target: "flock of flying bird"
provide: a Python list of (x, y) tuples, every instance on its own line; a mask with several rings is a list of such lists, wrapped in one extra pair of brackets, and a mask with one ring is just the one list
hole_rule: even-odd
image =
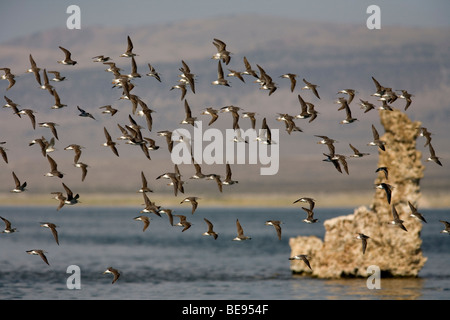
[[(152, 111), (139, 96), (132, 93), (134, 87), (133, 80), (142, 76), (137, 72), (136, 55), (131, 38), (127, 37), (127, 49), (120, 57), (131, 59), (131, 73), (125, 74), (110, 57), (101, 55), (95, 56), (92, 61), (109, 66), (105, 71), (113, 73), (112, 87), (122, 89), (121, 99), (128, 100), (132, 103), (131, 114), (145, 117), (148, 131), (152, 131)], [(39, 144), (43, 156), (47, 158), (50, 168), (45, 176), (63, 178), (64, 174), (58, 170), (57, 162), (48, 154), (54, 151), (55, 139), (59, 141), (57, 129), (58, 124), (53, 122), (37, 122), (32, 109), (19, 109), (19, 105), (4, 95), (6, 101), (5, 108), (11, 108), (18, 117), (25, 115), (29, 117), (33, 130), (37, 125), (50, 129), (53, 136), (49, 141), (43, 137), (31, 141), (29, 145)], [(189, 229), (191, 225), (186, 216), (173, 214), (171, 209), (164, 208), (151, 201), (146, 193), (152, 192), (143, 171), (141, 173), (142, 187), (137, 191), (143, 194), (145, 206), (140, 215), (133, 219), (143, 223), (143, 232), (149, 227), (151, 218), (146, 213), (152, 213), (158, 216), (167, 215), (172, 226), (181, 226), (183, 232)], [(372, 95), (382, 102), (382, 106), (378, 107), (368, 101), (361, 99), (359, 104), (365, 113), (375, 109), (392, 110), (392, 103), (398, 99), (406, 99), (405, 111), (411, 106), (413, 96), (403, 89), (399, 95), (391, 88), (382, 86), (376, 79), (372, 77), (376, 90)], [(118, 140), (125, 140), (127, 144), (139, 146), (146, 157), (151, 161), (150, 150), (158, 150), (155, 140), (144, 136), (140, 126), (129, 113), (129, 124), (124, 125), (116, 124), (122, 133)], [(186, 96), (189, 91), (195, 94), (196, 75), (192, 72), (186, 62), (181, 60), (179, 82), (169, 89), (179, 89), (184, 103), (185, 118), (179, 123), (194, 126), (198, 118), (193, 116)], [(55, 103), (51, 108), (57, 110), (68, 106), (61, 102), (56, 89), (49, 81), (59, 82), (66, 80), (59, 71), (48, 71), (44, 68), (39, 68), (30, 53), (30, 67), (25, 73), (33, 73), (41, 89), (46, 90), (54, 97)], [(260, 65), (256, 65), (258, 72), (253, 69), (247, 58), (243, 56), (244, 71), (229, 70), (228, 77), (235, 77), (245, 83), (245, 76), (251, 76), (262, 90), (267, 90), (270, 97), (279, 87)], [(295, 119), (306, 119), (310, 122), (314, 121), (318, 115), (313, 103), (307, 101), (298, 93), (298, 98), (301, 112), (297, 115), (278, 113), (276, 120), (283, 121), (287, 132), (302, 131), (295, 123)], [(226, 67), (230, 63), (232, 54), (222, 40), (214, 39), (213, 43), (217, 50), (212, 59), (217, 60), (217, 79), (211, 82), (212, 85), (230, 86), (223, 70), (223, 63)], [(331, 162), (337, 171), (349, 173), (345, 156), (335, 152), (334, 139), (321, 135), (317, 135), (321, 140), (316, 143), (328, 146), (328, 153), (323, 153), (326, 162)], [(219, 109), (208, 107), (200, 114), (212, 116), (208, 125), (212, 125), (218, 118), (221, 113), (230, 112), (233, 117), (233, 128), (236, 132), (235, 142), (241, 142), (239, 122), (241, 108), (234, 106), (226, 106)], [(231, 179), (231, 166), (226, 163), (226, 176), (224, 180), (220, 174), (203, 174), (200, 165), (194, 162), (195, 172), (191, 179), (215, 180), (221, 193), (223, 185), (234, 185), (239, 182)], [(352, 115), (350, 105), (356, 94), (355, 89), (345, 89), (338, 92), (348, 97), (338, 97), (339, 110), (345, 110), (346, 116), (340, 124), (350, 124), (357, 120)], [(59, 203), (56, 210), (60, 210), (66, 205), (76, 205), (79, 201), (79, 194), (75, 194), (63, 181), (63, 191), (51, 192)], [(156, 179), (169, 179), (175, 196), (184, 192), (182, 176), (176, 164), (173, 171), (161, 174)], [(86, 179), (88, 165), (80, 161), (83, 147), (77, 144), (71, 144), (63, 149), (75, 152), (73, 165), (82, 169), (82, 181)], [(304, 223), (314, 223), (318, 221), (314, 216), (315, 199), (303, 197), (293, 202), (309, 203), (308, 207), (300, 207), (307, 213)], [(442, 166), (431, 144), (431, 133), (422, 127), (420, 135), (427, 139), (425, 146), (429, 146), (430, 156), (426, 159)], [(268, 145), (273, 143), (270, 130), (264, 117), (257, 140)], [(119, 157), (117, 143), (104, 126), (105, 147), (109, 147), (114, 155)], [(78, 62), (73, 60), (70, 51), (60, 46), (64, 59), (57, 61), (60, 65), (75, 66)], [(373, 140), (367, 145), (377, 147), (381, 150), (385, 151), (385, 142), (381, 140), (376, 128), (372, 124)], [(10, 68), (0, 68), (5, 73), (0, 78), (9, 81), (8, 91), (16, 84), (15, 77)], [(26, 191), (27, 183), (20, 181), (16, 174), (12, 172), (15, 186), (10, 192), (19, 193)], [(319, 86), (303, 79), (304, 86), (300, 89), (311, 91), (316, 99), (321, 99), (318, 90)], [(157, 131), (158, 136), (165, 137), (168, 150), (172, 152), (173, 145), (172, 130)], [(179, 204), (188, 203), (192, 205), (192, 216), (197, 209), (200, 197), (190, 196), (183, 199)], [(237, 235), (233, 240), (240, 241), (252, 239), (244, 233), (238, 218), (236, 221)], [(279, 77), (290, 81), (290, 91), (295, 92), (297, 74), (287, 73)], [(59, 246), (57, 226), (50, 222), (42, 222), (40, 226), (50, 229)], [(204, 218), (207, 228), (203, 235), (219, 238), (208, 218)], [(281, 239), (281, 221), (269, 220), (264, 223), (275, 228), (278, 239)], [(49, 265), (44, 249), (32, 249), (26, 252), (40, 257)], [(112, 117), (119, 111), (110, 105), (99, 107), (103, 114), (108, 114)], [(160, 74), (148, 63), (149, 72), (144, 74), (161, 82)], [(255, 112), (242, 112), (242, 118), (250, 118), (252, 128), (256, 129)], [(394, 207), (392, 207), (393, 223), (406, 231)], [(387, 200), (390, 204), (391, 185), (384, 183), (375, 186), (386, 191)], [(5, 224), (4, 234), (16, 232), (8, 219), (1, 217)], [(350, 144), (353, 153), (350, 157), (359, 158), (367, 155)], [(110, 266), (104, 273), (110, 273), (114, 275), (113, 283), (120, 277), (120, 272)], [(409, 202), (412, 216), (426, 222), (414, 206)], [(311, 267), (306, 255), (299, 255), (288, 258), (292, 260), (303, 260), (310, 269)], [(7, 142), (1, 142), (0, 152), (5, 162), (8, 163), (7, 149), (3, 145)], [(92, 114), (77, 106), (79, 116), (95, 119)], [(363, 254), (366, 249), (368, 236), (359, 233), (357, 237), (363, 244)], [(441, 232), (450, 234), (450, 223), (442, 221), (446, 228)], [(389, 168), (383, 167), (376, 170), (384, 172), (387, 178)], [(53, 78), (49, 80), (48, 73), (54, 74)], [(174, 217), (178, 218), (180, 222), (174, 223)]]

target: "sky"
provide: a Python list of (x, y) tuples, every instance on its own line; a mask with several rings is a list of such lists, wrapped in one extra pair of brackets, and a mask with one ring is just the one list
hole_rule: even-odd
[(182, 20), (208, 18), (219, 16), (246, 14), (277, 15), (281, 17), (330, 22), (364, 24), (370, 15), (366, 11), (370, 5), (379, 5), (381, 13), (381, 26), (386, 25), (420, 26), (425, 27), (449, 27), (450, 1), (446, 0), (425, 1), (421, 0), (323, 0), (319, 1), (287, 0), (261, 0), (255, 1), (227, 0), (226, 2), (214, 0), (195, 0), (191, 1), (181, 0), (150, 1), (146, 0), (101, 0), (96, 1), (86, 0), (17, 0), (13, 1), (5, 0), (0, 0), (0, 43), (15, 38), (51, 28), (66, 28), (66, 22), (71, 14), (65, 13), (70, 5), (79, 5), (81, 13), (81, 28), (96, 25), (111, 26), (115, 25), (130, 26), (174, 22)]

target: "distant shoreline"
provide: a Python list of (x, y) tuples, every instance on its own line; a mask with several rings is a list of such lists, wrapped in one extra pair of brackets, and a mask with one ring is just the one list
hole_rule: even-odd
[[(312, 195), (302, 194), (255, 194), (251, 193), (245, 194), (223, 194), (216, 197), (212, 195), (200, 195), (199, 205), (203, 207), (271, 207), (275, 208), (280, 207), (301, 207), (302, 204), (293, 204), (294, 201), (303, 196), (312, 196), (316, 201), (316, 208), (345, 207), (350, 207), (368, 206), (372, 203), (373, 193), (316, 193)], [(130, 206), (143, 207), (143, 199), (141, 194), (111, 194), (91, 193), (80, 195), (80, 206), (126, 207)], [(20, 194), (0, 193), (0, 206), (52, 206), (57, 207), (57, 201), (48, 194), (44, 194), (24, 193)], [(450, 208), (450, 194), (441, 194), (431, 193), (433, 194), (422, 193), (418, 207), (431, 209), (436, 208)], [(169, 208), (183, 206), (180, 202), (188, 195), (180, 194), (176, 197), (169, 194), (158, 194), (148, 193), (149, 198), (158, 205)]]

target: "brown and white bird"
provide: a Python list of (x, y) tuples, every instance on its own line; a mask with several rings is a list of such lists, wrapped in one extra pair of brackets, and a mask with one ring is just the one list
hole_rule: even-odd
[(182, 232), (183, 232), (187, 230), (190, 228), (192, 224), (188, 221), (187, 220), (186, 216), (182, 215), (177, 215), (175, 214), (173, 215), (177, 217), (181, 220), (174, 226), (178, 226), (183, 227)]
[(310, 267), (310, 263), (308, 259), (308, 256), (303, 254), (298, 254), (300, 255), (296, 255), (289, 258), (289, 260), (302, 260), (308, 267), (308, 268), (312, 270), (311, 265)]
[(142, 230), (143, 232), (147, 229), (150, 224), (151, 217), (150, 219), (149, 217), (144, 215), (139, 215), (141, 216), (138, 216), (132, 219), (138, 221), (142, 221), (144, 225)]
[(133, 43), (130, 37), (131, 36), (127, 36), (127, 47), (126, 51), (122, 54), (121, 53), (120, 57), (125, 57), (129, 58), (134, 56), (138, 56), (134, 53), (133, 52), (133, 47), (134, 49)]
[(407, 230), (403, 224), (404, 221), (400, 219), (397, 211), (394, 205), (391, 206), (392, 209), (391, 209), (393, 217), (393, 220), (389, 221), (388, 224), (396, 226), (405, 231), (407, 231)]
[(56, 229), (57, 227), (54, 223), (46, 222), (42, 222), (41, 221), (40, 226), (43, 227), (50, 229), (55, 240), (58, 245), (59, 245), (59, 242), (58, 233)]
[(231, 240), (235, 241), (239, 241), (250, 240), (251, 238), (251, 237), (244, 235), (244, 232), (242, 227), (238, 219), (236, 221), (237, 232), (237, 236), (233, 239)]
[(65, 65), (73, 65), (77, 64), (77, 61), (72, 60), (71, 57), (71, 52), (68, 50), (60, 46), (59, 47), (63, 52), (65, 54), (65, 58), (63, 60), (57, 61), (59, 63)]
[(216, 240), (218, 238), (218, 234), (212, 229), (214, 228), (213, 225), (208, 219), (204, 218), (204, 220), (206, 223), (208, 227), (207, 231), (202, 234), (203, 235), (207, 236), (211, 236)]
[(312, 90), (315, 96), (319, 99), (320, 99), (320, 97), (317, 89), (319, 86), (315, 84), (313, 84), (309, 82), (305, 79), (303, 79), (303, 81), (306, 85), (301, 89), (308, 90)]
[(265, 222), (265, 225), (272, 226), (275, 228), (277, 235), (278, 239), (281, 240), (282, 230), (281, 231), (281, 226), (282, 222), (281, 221), (273, 220), (269, 220)]
[(38, 249), (32, 249), (34, 250), (29, 250), (25, 251), (29, 254), (34, 255), (39, 255), (46, 264), (49, 265), (48, 259), (47, 258), (45, 254), (46, 253), (44, 250)]
[(108, 147), (109, 147), (116, 156), (119, 157), (119, 154), (117, 149), (116, 146), (117, 143), (113, 141), (109, 133), (106, 128), (105, 126), (104, 129), (104, 133), (106, 138), (106, 142), (102, 145)]
[(361, 240), (362, 244), (362, 250), (363, 254), (365, 253), (367, 246), (367, 239), (371, 238), (370, 237), (362, 233), (358, 233), (358, 236), (357, 234), (356, 239)]
[(11, 223), (9, 220), (3, 217), (0, 217), (3, 221), (5, 224), (5, 229), (1, 232), (4, 233), (13, 233), (17, 231), (17, 229), (16, 228), (12, 228)]
[(198, 200), (200, 199), (199, 197), (191, 196), (189, 197), (187, 197), (180, 202), (180, 204), (184, 203), (185, 202), (190, 202), (192, 207), (192, 209), (191, 213), (194, 214), (198, 206)]
[(103, 273), (104, 274), (113, 274), (113, 279), (112, 284), (114, 284), (119, 278), (121, 274), (118, 270), (112, 267), (108, 267)]
[(14, 189), (10, 190), (10, 192), (15, 193), (20, 193), (26, 191), (27, 182), (21, 183), (14, 171), (12, 173), (15, 184), (15, 185)]
[(426, 219), (423, 216), (413, 204), (409, 201), (408, 200), (408, 204), (411, 210), (410, 216), (420, 221), (427, 223)]

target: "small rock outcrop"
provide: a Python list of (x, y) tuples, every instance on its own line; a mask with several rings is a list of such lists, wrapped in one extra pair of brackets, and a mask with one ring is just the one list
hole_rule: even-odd
[[(382, 276), (401, 277), (416, 277), (428, 258), (422, 255), (420, 234), (423, 223), (410, 216), (411, 210), (408, 201), (415, 207), (420, 197), (420, 180), (423, 176), (424, 168), (421, 162), (421, 152), (416, 149), (416, 140), (419, 135), (420, 123), (411, 121), (405, 114), (397, 110), (392, 111), (380, 110), (380, 119), (385, 131), (383, 136), (379, 127), (380, 139), (386, 142), (385, 151), (379, 150), (379, 156), (378, 167), (387, 167), (388, 171), (387, 179), (383, 172), (378, 172), (374, 184), (387, 183), (393, 186), (391, 200), (388, 204), (386, 193), (383, 189), (375, 189), (374, 196), (370, 207), (360, 206), (351, 214), (330, 219), (323, 222), (326, 232), (323, 240), (313, 236), (308, 237), (300, 236), (289, 240), (292, 256), (300, 254), (308, 255), (312, 270), (307, 267), (303, 261), (291, 260), (291, 271), (296, 274), (303, 274), (321, 278), (367, 277), (367, 268), (372, 265), (379, 266)], [(394, 206), (407, 231), (403, 230), (396, 226), (388, 224), (393, 220), (392, 210)], [(355, 238), (360, 232), (369, 237), (365, 254), (362, 250), (362, 241)]]

